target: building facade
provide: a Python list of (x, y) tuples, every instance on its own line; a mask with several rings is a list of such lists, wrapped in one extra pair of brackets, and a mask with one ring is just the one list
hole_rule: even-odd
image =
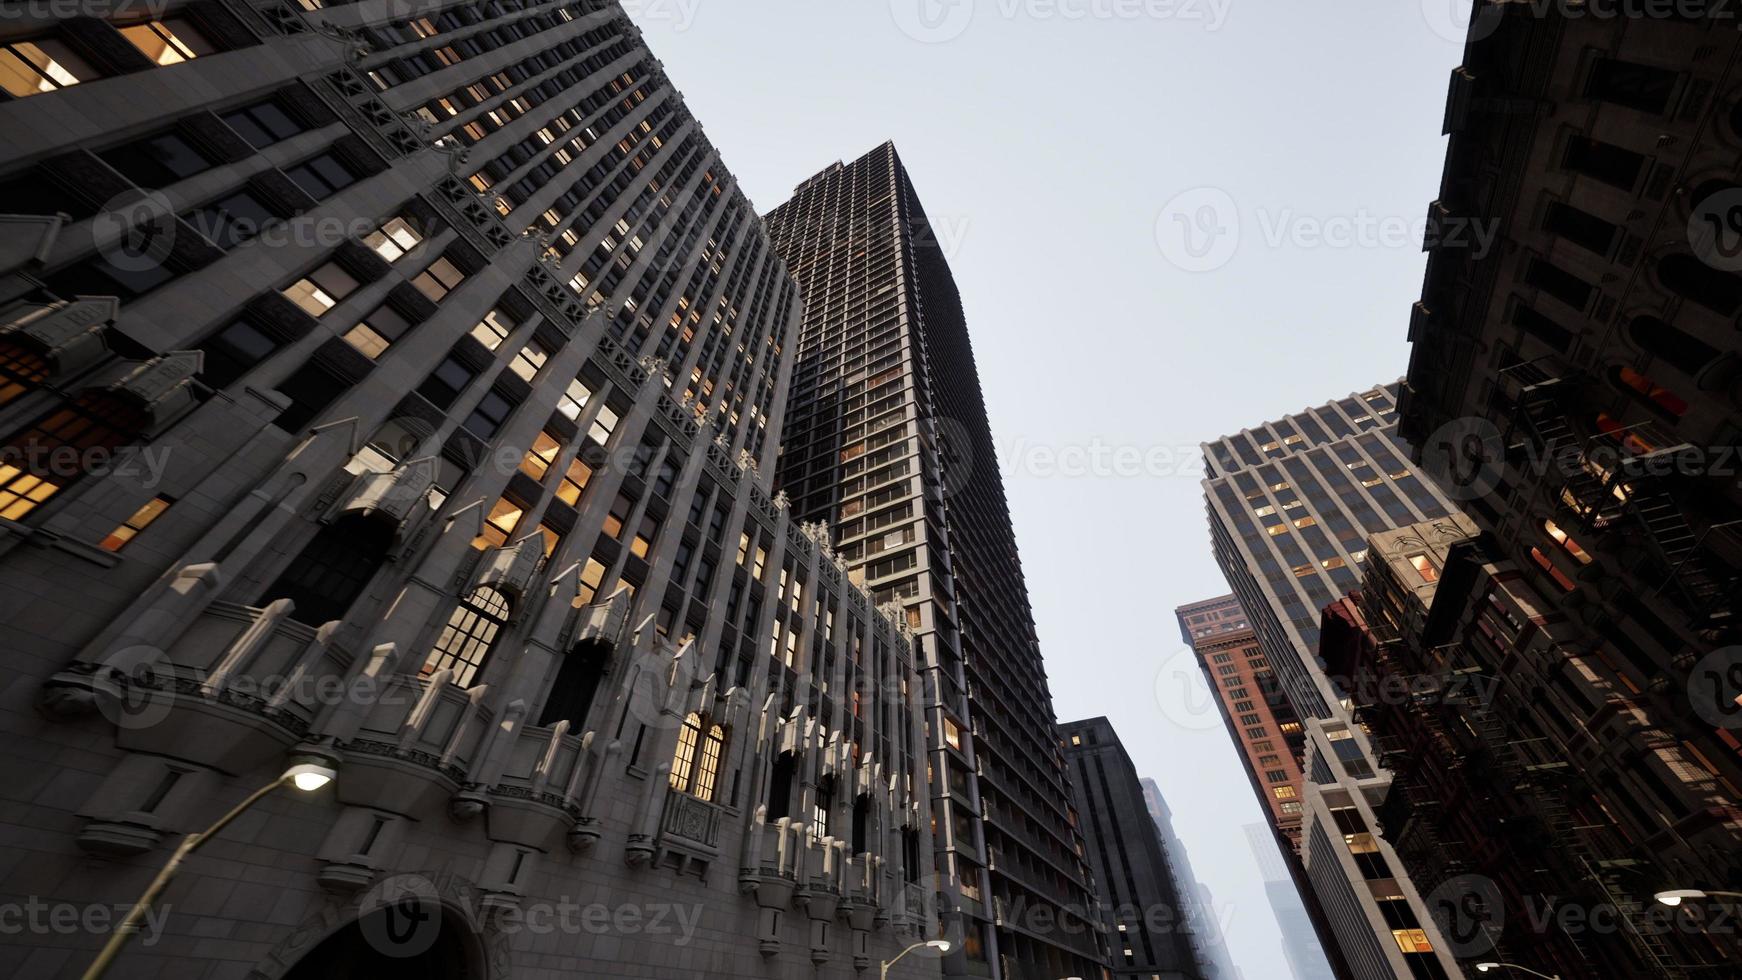
[(768, 215), (770, 233), (808, 298), (779, 469), (780, 486), (800, 519), (829, 526), (838, 553), (878, 603), (896, 603), (915, 635), (924, 678), (931, 767), (930, 802), (937, 833), (938, 885), (959, 907), (960, 949), (945, 960), (949, 975), (1037, 980), (1098, 975), (1105, 962), (1062, 750), (960, 299), (948, 266), (894, 146), (886, 143), (850, 164), (835, 164), (798, 186), (793, 198)]
[[(1742, 599), (1742, 499), (1733, 458), (1742, 434), (1736, 327), (1742, 292), (1734, 245), (1737, 162), (1742, 136), (1732, 63), (1740, 44), (1731, 19), (1706, 10), (1649, 17), (1527, 16), (1497, 5), (1484, 10), (1450, 86), (1446, 119), (1448, 150), (1436, 216), (1501, 229), (1491, 254), (1434, 247), (1409, 332), (1414, 345), (1402, 406), (1402, 430), (1484, 533), (1478, 546), (1461, 546), (1457, 581), (1442, 575), (1425, 632), (1406, 630), (1398, 655), (1442, 659), (1500, 682), (1490, 719), (1498, 764), (1529, 770), (1531, 817), (1518, 825), (1563, 856), (1582, 901), (1629, 913), (1661, 888), (1742, 889), (1742, 744), (1738, 732), (1737, 610)], [(1690, 907), (1638, 933), (1649, 978), (1735, 972), (1733, 937), (1691, 927), (1692, 917), (1720, 911)], [(1508, 931), (1504, 939), (1552, 962), (1605, 953), (1556, 950)], [(1544, 794), (1572, 815), (1537, 807)], [(1541, 886), (1521, 881), (1512, 901)]]
[(1193, 949), (1205, 980), (1239, 980), (1240, 972), (1232, 963), (1225, 935), (1221, 927), (1220, 911), (1208, 887), (1198, 879), (1192, 867), (1188, 850), (1173, 828), (1171, 812), (1156, 782), (1145, 776), (1139, 780), (1148, 813), (1160, 837), (1174, 884), (1174, 889), (1184, 907)]
[(1175, 610), (1183, 639), (1192, 648), (1232, 738), (1240, 749), (1245, 770), (1273, 828), (1291, 850), (1299, 853), (1303, 782), (1299, 759), (1304, 755), (1304, 727), (1281, 688), (1243, 608), (1232, 594), (1179, 607)]
[(1063, 727), (1076, 801), (1084, 822), (1085, 834), (1100, 891), (1100, 904), (1112, 952), (1113, 976), (1125, 980), (1204, 980), (1206, 975), (1192, 942), (1194, 896), (1181, 894), (1177, 876), (1130, 757), (1106, 717), (1067, 723)]
[[(1319, 655), (1320, 611), (1357, 587), (1368, 535), (1455, 512), (1445, 493), (1417, 469), (1396, 433), (1398, 386), (1388, 384), (1207, 444), (1204, 486), (1216, 558), (1254, 633), (1263, 656), (1300, 725), (1299, 740), (1290, 744), (1302, 778), (1298, 791), (1287, 783), (1288, 770), (1263, 766), (1250, 770), (1268, 805), (1291, 790), (1299, 795), (1298, 871), (1334, 967), (1360, 980), (1456, 976), (1456, 958), (1431, 918), (1424, 894), (1401, 869), (1389, 842), (1373, 832), (1375, 802), (1384, 798), (1390, 782), (1365, 731), (1350, 717), (1351, 700), (1364, 678), (1331, 674)], [(1231, 728), (1242, 716), (1229, 714)]]
[[(0, 21), (0, 208), (8, 229), (0, 260), (0, 612), (10, 631), (0, 715), (7, 852), (0, 897), (9, 907), (100, 911), (133, 903), (180, 836), (198, 831), (299, 758), (336, 767), (336, 782), (310, 795), (279, 788), (193, 854), (110, 975), (511, 977), (532, 975), (852, 978), (937, 932), (919, 649), (900, 611), (879, 611), (823, 536), (769, 495), (802, 319), (800, 293), (754, 211), (618, 5), (595, 0), (432, 2), (409, 14), (390, 5), (168, 0), (114, 21), (21, 14)], [(107, 934), (90, 926), (10, 934), (6, 959), (27, 975), (77, 976)], [(896, 975), (938, 976), (938, 961), (915, 954)]]

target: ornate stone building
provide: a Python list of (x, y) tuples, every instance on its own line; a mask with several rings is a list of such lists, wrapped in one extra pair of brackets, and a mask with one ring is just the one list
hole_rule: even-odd
[[(81, 910), (83, 928), (31, 927), (7, 938), (7, 959), (27, 976), (77, 975), (110, 931), (87, 913), (132, 903), (173, 845), (301, 759), (336, 767), (334, 784), (310, 794), (280, 788), (194, 852), (112, 972), (124, 976), (535, 976), (855, 977), (936, 931), (924, 737), (912, 633), (856, 589), (819, 529), (799, 525), (769, 493), (803, 304), (760, 221), (618, 4), (586, 0), (331, 4), (254, 0), (173, 1), (112, 18), (0, 20), (0, 214), (0, 615), (5, 621), (0, 904)], [(936, 975), (937, 962), (915, 954), (894, 975)]]

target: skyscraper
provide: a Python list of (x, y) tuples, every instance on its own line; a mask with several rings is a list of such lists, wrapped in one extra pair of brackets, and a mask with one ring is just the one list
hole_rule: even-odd
[(1279, 854), (1274, 836), (1264, 825), (1254, 824), (1246, 828), (1247, 836), (1262, 877), (1268, 902), (1279, 929), (1278, 939), (1294, 980), (1333, 980), (1336, 974), (1329, 964), (1330, 956), (1318, 938), (1314, 921), (1303, 901), (1289, 862)]
[[(1512, 920), (1549, 892), (1614, 913), (1629, 950), (1579, 934), (1502, 937), (1534, 962), (1602, 965), (1650, 979), (1738, 973), (1742, 957), (1734, 929), (1705, 929), (1712, 916), (1733, 916), (1729, 900), (1686, 901), (1669, 915), (1651, 896), (1664, 889), (1742, 890), (1742, 626), (1742, 553), (1737, 316), (1742, 309), (1736, 170), (1742, 127), (1732, 67), (1741, 43), (1725, 11), (1700, 5), (1648, 15), (1588, 19), (1572, 9), (1489, 10), (1474, 24), (1446, 104), (1447, 157), (1434, 212), (1460, 224), (1504, 228), (1503, 248), (1489, 255), (1443, 243), (1433, 249), (1408, 332), (1413, 343), (1401, 424), (1427, 468), (1463, 501), (1481, 534), (1447, 549), (1426, 619), (1369, 617), (1400, 634), (1382, 653), (1406, 670), (1425, 660), (1487, 686), (1480, 705), (1391, 720), (1410, 768), (1428, 777), (1391, 821), (1444, 862), (1470, 859), (1464, 849), (1431, 847), (1456, 814), (1452, 800), (1504, 794), (1514, 817), (1475, 856), (1490, 863), (1523, 846), (1542, 859), (1500, 878), (1509, 891), (1499, 912)], [(1483, 764), (1441, 769), (1423, 735), (1450, 722), (1455, 745)], [(1374, 596), (1399, 594), (1398, 611), (1422, 604), (1410, 565), (1400, 562)]]
[(931, 802), (938, 834), (940, 887), (961, 903), (962, 947), (946, 961), (957, 974), (1044, 980), (1096, 973), (1102, 961), (1083, 853), (1054, 715), (961, 303), (951, 272), (895, 147), (886, 143), (850, 164), (836, 163), (798, 186), (792, 199), (768, 215), (769, 232), (807, 297), (778, 480), (800, 520), (829, 524), (837, 552), (880, 603), (894, 603), (916, 634), (923, 666), (932, 769)]
[[(113, 928), (115, 906), (131, 906), (177, 842), (247, 799), (254, 807), (189, 855), (114, 975), (405, 976), (501, 980), (537, 970), (587, 977), (670, 975), (851, 979), (930, 935), (931, 834), (917, 652), (906, 623), (882, 615), (820, 542), (768, 495), (799, 330), (800, 296), (751, 207), (618, 4), (597, 0), (329, 6), (199, 2), (60, 21), (33, 9), (0, 21), (0, 204), (8, 231), (0, 275), (0, 613), (7, 629), (0, 765), (8, 854), (0, 903), (53, 917), (6, 940), (14, 969), (75, 975)], [(328, 787), (304, 794), (283, 776), (291, 764), (337, 770)], [(912, 955), (897, 972), (936, 977), (938, 962)]]
[(1064, 724), (1066, 752), (1098, 887), (1101, 909), (1110, 942), (1114, 977), (1120, 980), (1204, 980), (1205, 974), (1192, 943), (1192, 896), (1182, 896), (1169, 856), (1130, 757), (1107, 718), (1094, 718)]
[(1293, 851), (1299, 851), (1302, 779), (1299, 758), (1304, 755), (1304, 728), (1282, 690), (1244, 610), (1234, 596), (1230, 595), (1181, 606), (1175, 610), (1183, 638), (1194, 652), (1232, 738), (1241, 747), (1241, 761), (1275, 831)]
[[(1300, 788), (1299, 864), (1330, 934), (1320, 933), (1356, 978), (1454, 976), (1460, 968), (1426, 907), (1425, 894), (1405, 873), (1390, 844), (1376, 833), (1375, 802), (1384, 798), (1391, 782), (1366, 734), (1348, 711), (1348, 697), (1360, 678), (1331, 676), (1319, 655), (1320, 611), (1357, 586), (1368, 535), (1455, 512), (1445, 493), (1417, 470), (1395, 434), (1397, 388), (1382, 386), (1207, 444), (1204, 486), (1215, 554), (1302, 729), (1296, 760), (1304, 777)], [(1266, 796), (1287, 795), (1289, 771), (1260, 765)]]
[(1219, 911), (1208, 888), (1197, 877), (1190, 860), (1189, 852), (1174, 830), (1170, 810), (1154, 779), (1143, 777), (1140, 781), (1146, 807), (1161, 839), (1175, 884), (1175, 891), (1187, 912), (1192, 943), (1206, 980), (1237, 980), (1239, 971), (1232, 964), (1226, 938), (1221, 929)]

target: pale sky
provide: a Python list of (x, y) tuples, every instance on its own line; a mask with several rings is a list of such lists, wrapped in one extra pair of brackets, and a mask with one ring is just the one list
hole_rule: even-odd
[(945, 245), (966, 310), (1060, 720), (1109, 715), (1143, 774), (1158, 780), (1198, 874), (1214, 893), (1245, 980), (1289, 977), (1243, 826), (1263, 819), (1227, 734), (1178, 635), (1173, 607), (1229, 591), (1212, 556), (1199, 486), (1198, 443), (1402, 376), (1407, 365), (1406, 322), (1421, 285), (1420, 231), (1442, 171), (1445, 88), (1462, 52), (1453, 11), (1470, 0), (630, 0), (626, 5), (751, 200), (766, 213), (811, 174), (893, 138)]

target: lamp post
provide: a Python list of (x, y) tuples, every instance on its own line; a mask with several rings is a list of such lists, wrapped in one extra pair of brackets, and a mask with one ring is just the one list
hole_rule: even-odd
[(882, 962), (880, 969), (880, 980), (887, 980), (890, 969), (907, 954), (922, 948), (932, 948), (938, 950), (940, 954), (947, 953), (951, 947), (950, 941), (941, 939), (921, 942), (909, 946), (890, 961)]
[(1682, 904), (1684, 900), (1712, 897), (1723, 897), (1735, 899), (1742, 899), (1742, 892), (1724, 891), (1710, 891), (1695, 889), (1675, 889), (1656, 893), (1654, 899), (1665, 906), (1676, 907)]
[(1477, 970), (1484, 973), (1497, 969), (1509, 969), (1518, 971), (1548, 980), (1561, 980), (1557, 975), (1545, 974), (1526, 967), (1514, 964), (1497, 962), (1483, 962), (1477, 964)]
[(130, 937), (138, 931), (151, 906), (174, 877), (185, 858), (253, 805), (280, 787), (289, 784), (306, 793), (321, 789), (335, 778), (336, 773), (331, 761), (323, 759), (312, 759), (294, 763), (276, 779), (249, 795), (204, 831), (187, 835), (120, 924), (84, 974), (82, 980), (100, 980)]

